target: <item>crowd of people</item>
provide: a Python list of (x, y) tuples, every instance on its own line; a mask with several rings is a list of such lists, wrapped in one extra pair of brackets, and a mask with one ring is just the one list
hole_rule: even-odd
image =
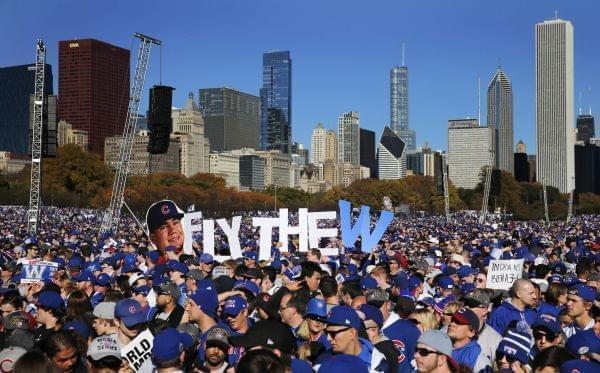
[[(59, 372), (389, 372), (600, 372), (600, 216), (576, 216), (568, 222), (512, 221), (508, 216), (495, 216), (485, 225), (478, 224), (478, 214), (456, 213), (449, 222), (441, 215), (394, 219), (375, 248), (363, 251), (360, 240), (347, 244), (336, 238), (322, 240), (321, 247), (339, 247), (339, 255), (325, 257), (318, 248), (300, 253), (297, 240), (282, 243), (274, 229), (270, 259), (258, 260), (259, 233), (252, 227), (246, 214), (240, 232), (242, 258), (217, 258), (203, 251), (201, 232), (194, 236), (193, 253), (184, 252), (183, 212), (171, 201), (163, 200), (149, 207), (143, 228), (132, 218), (123, 217), (116, 235), (98, 235), (101, 218), (99, 210), (44, 207), (37, 235), (28, 234), (25, 207), (0, 207), (0, 324), (0, 371), (20, 373)], [(522, 275), (506, 290), (486, 289), (491, 260), (524, 259)], [(53, 263), (39, 281), (31, 281), (25, 267), (38, 263)], [(215, 253), (228, 253), (227, 236), (215, 229)]]

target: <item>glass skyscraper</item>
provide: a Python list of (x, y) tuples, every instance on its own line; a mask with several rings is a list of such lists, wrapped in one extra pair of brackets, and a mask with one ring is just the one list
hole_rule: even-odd
[(416, 150), (416, 137), (415, 132), (409, 129), (408, 102), (408, 68), (403, 63), (403, 66), (394, 66), (390, 71), (390, 128), (405, 142), (407, 150)]
[[(8, 151), (13, 153), (28, 154), (29, 133), (30, 117), (29, 113), (30, 107), (30, 95), (34, 93), (35, 64), (30, 65), (23, 65), (0, 68), (0, 134), (0, 151)], [(53, 95), (53, 78), (51, 66), (47, 63), (45, 66), (45, 78), (44, 95)]]
[(514, 172), (513, 139), (513, 101), (512, 86), (504, 71), (499, 67), (489, 83), (487, 93), (487, 124), (494, 127), (496, 132), (495, 150), (496, 154), (496, 165), (498, 169), (512, 173)]
[(283, 153), (290, 153), (291, 147), (291, 114), (292, 64), (289, 51), (282, 51), (278, 52), (269, 52), (263, 54), (263, 86), (260, 90), (261, 108), (260, 139), (260, 145), (261, 149), (268, 150), (274, 149), (279, 150)]

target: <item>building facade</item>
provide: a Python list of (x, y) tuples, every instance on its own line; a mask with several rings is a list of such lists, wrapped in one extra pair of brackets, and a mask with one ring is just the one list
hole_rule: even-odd
[(200, 107), (204, 121), (204, 129), (205, 135), (209, 142), (211, 152), (220, 152), (238, 149), (246, 147), (259, 148), (260, 112), (260, 98), (256, 96), (226, 87), (199, 89), (200, 101)]
[(513, 99), (512, 86), (504, 71), (499, 67), (488, 85), (487, 94), (487, 125), (495, 128), (496, 134), (496, 168), (514, 174), (513, 137)]
[(209, 145), (204, 136), (204, 123), (202, 115), (194, 100), (193, 93), (190, 93), (183, 109), (172, 109), (173, 131), (171, 137), (178, 139), (180, 143), (180, 173), (188, 177), (198, 173), (208, 172), (209, 168)]
[(381, 180), (396, 180), (406, 176), (405, 162), (403, 162), (403, 155), (406, 150), (405, 142), (393, 131), (387, 125), (384, 130), (379, 143), (377, 155), (378, 171), (378, 178)]
[(338, 154), (338, 162), (343, 163), (350, 163), (356, 165), (360, 165), (360, 117), (358, 112), (350, 112), (342, 114), (338, 119), (338, 144), (337, 148)]
[(211, 153), (209, 159), (209, 171), (211, 174), (215, 174), (222, 177), (226, 182), (226, 186), (239, 189), (240, 185), (240, 167), (239, 156), (229, 153), (224, 152), (220, 153)]
[(574, 97), (573, 76), (574, 72), (573, 51), (573, 25), (568, 21), (557, 19), (536, 24), (535, 32), (536, 44), (536, 114), (537, 136), (537, 178), (539, 182), (556, 187), (562, 193), (570, 192), (573, 187), (572, 182), (575, 172), (574, 145), (575, 139), (574, 122)]
[(69, 144), (73, 144), (78, 146), (85, 151), (89, 150), (88, 149), (88, 135), (87, 131), (80, 130), (74, 129), (71, 124), (63, 120), (64, 121), (59, 121), (57, 128), (58, 136), (58, 146), (61, 147)]
[(595, 137), (595, 128), (594, 117), (592, 116), (590, 110), (590, 114), (586, 115), (581, 115), (583, 114), (578, 115), (576, 123), (577, 131), (577, 141), (587, 145), (590, 141), (590, 139)]
[(575, 145), (575, 191), (577, 194), (582, 193), (592, 193), (600, 195), (600, 146), (593, 145), (588, 143), (584, 145)]
[(15, 159), (12, 157), (10, 152), (4, 151), (0, 151), (0, 173), (9, 175), (16, 174), (22, 171), (27, 165), (31, 163), (31, 160), (21, 159)]
[(530, 182), (530, 168), (527, 154), (522, 152), (514, 153), (514, 177), (517, 182)]
[[(35, 68), (35, 64), (31, 65), (23, 65), (6, 67), (0, 68), (0, 134), (0, 151), (5, 151), (20, 154), (27, 154), (29, 150), (30, 97), (34, 92)], [(53, 95), (53, 77), (51, 65), (46, 64), (44, 71), (45, 76), (44, 95)]]
[(360, 165), (369, 169), (369, 178), (375, 178), (376, 176), (377, 165), (376, 154), (376, 147), (375, 132), (367, 129), (360, 128)]
[(326, 149), (326, 140), (327, 132), (321, 123), (318, 123), (316, 127), (313, 129), (311, 139), (311, 156), (310, 163), (314, 164), (318, 164), (322, 163), (325, 159)]
[(483, 169), (489, 165), (495, 166), (495, 129), (491, 126), (479, 126), (477, 119), (460, 119), (456, 120), (450, 120), (448, 124), (448, 177), (457, 188), (474, 189), (481, 180)]
[(87, 131), (89, 140), (89, 150), (102, 156), (106, 137), (117, 135), (122, 135), (127, 115), (130, 83), (130, 52), (126, 49), (93, 39), (80, 39), (59, 41), (59, 82), (58, 86), (59, 100), (59, 119), (71, 123), (75, 129)]
[(272, 185), (280, 187), (293, 187), (294, 180), (290, 180), (291, 155), (282, 153), (278, 150), (272, 150), (270, 151), (257, 151), (256, 154), (264, 160), (265, 167), (264, 174), (264, 185), (267, 187)]
[(248, 155), (241, 155), (239, 159), (239, 174), (240, 188), (241, 190), (260, 191), (265, 189), (265, 160), (257, 155), (246, 154)]
[[(149, 141), (148, 132), (143, 130), (134, 136), (131, 155), (129, 163), (129, 175), (136, 176), (146, 176), (150, 173), (162, 173), (167, 172), (180, 173), (180, 144), (178, 140), (172, 138), (170, 141), (168, 152), (163, 154), (152, 155), (148, 153), (147, 148)], [(120, 160), (120, 151), (123, 145), (123, 135), (109, 136), (105, 139), (104, 162), (115, 170)]]
[(263, 86), (260, 91), (261, 108), (260, 137), (260, 148), (264, 150), (278, 149), (283, 153), (290, 153), (292, 133), (292, 62), (289, 51), (282, 51), (280, 52), (269, 52), (263, 54)]
[(328, 130), (326, 134), (326, 139), (325, 144), (326, 142), (325, 155), (325, 160), (337, 160), (337, 155), (338, 157), (337, 150), (338, 148), (337, 135), (335, 131)]

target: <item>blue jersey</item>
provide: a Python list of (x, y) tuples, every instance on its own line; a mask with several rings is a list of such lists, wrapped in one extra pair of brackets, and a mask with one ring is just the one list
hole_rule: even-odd
[(401, 319), (382, 330), (383, 334), (393, 343), (398, 353), (399, 372), (412, 372), (413, 370), (410, 363), (414, 356), (417, 341), (421, 333), (414, 323)]
[(499, 333), (504, 336), (506, 332), (509, 328), (514, 327), (520, 322), (524, 322), (531, 326), (537, 318), (537, 313), (527, 307), (524, 311), (518, 309), (508, 302), (503, 302), (498, 308), (493, 311), (487, 323)]

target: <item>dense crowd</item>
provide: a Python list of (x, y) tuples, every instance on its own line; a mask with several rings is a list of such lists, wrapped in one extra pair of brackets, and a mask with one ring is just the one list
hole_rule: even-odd
[[(361, 241), (346, 243), (334, 238), (321, 240), (320, 247), (339, 248), (339, 255), (325, 257), (318, 248), (300, 253), (297, 240), (279, 242), (277, 228), (272, 233), (271, 259), (258, 260), (259, 233), (250, 223), (251, 215), (244, 215), (239, 235), (243, 257), (218, 260), (203, 250), (201, 232), (194, 235), (193, 254), (184, 253), (183, 213), (172, 201), (164, 200), (150, 206), (142, 229), (133, 218), (124, 216), (115, 236), (97, 234), (102, 215), (96, 210), (44, 207), (37, 235), (28, 235), (25, 207), (0, 207), (0, 322), (0, 371), (21, 373), (54, 372), (424, 372), (600, 372), (600, 216), (575, 216), (570, 222), (512, 221), (509, 216), (494, 215), (482, 226), (476, 213), (455, 213), (449, 221), (438, 215), (394, 219), (373, 251), (361, 249)], [(506, 290), (486, 289), (491, 260), (524, 259), (522, 275)], [(221, 258), (230, 251), (226, 236), (218, 227), (215, 231), (215, 252)], [(27, 267), (50, 262), (39, 281), (31, 281)], [(328, 226), (337, 227), (338, 221), (329, 221)], [(291, 226), (298, 217), (291, 215)]]

